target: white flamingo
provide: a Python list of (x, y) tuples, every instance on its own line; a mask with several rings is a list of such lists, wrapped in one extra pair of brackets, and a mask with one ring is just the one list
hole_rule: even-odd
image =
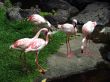
[(73, 24), (66, 23), (61, 25), (58, 25), (58, 28), (62, 30), (62, 31), (66, 33), (67, 39), (66, 38), (67, 50), (67, 57), (71, 58), (70, 57), (72, 56), (72, 52), (70, 46), (69, 39), (70, 35), (74, 34), (75, 36), (77, 32), (76, 23), (77, 25), (77, 20), (75, 19), (73, 19)]
[[(31, 46), (34, 50), (31, 51), (35, 51), (35, 49), (38, 54), (39, 49), (40, 50), (48, 44), (48, 36), (50, 33), (48, 33), (48, 28), (47, 30), (47, 28), (43, 28), (32, 38), (26, 38), (20, 39), (14, 42), (10, 47), (11, 48), (25, 51), (26, 52), (30, 51), (28, 50), (31, 49)], [(37, 65), (39, 70), (40, 70), (41, 73), (44, 73), (45, 71), (38, 63), (37, 54), (36, 55), (36, 65)], [(38, 37), (43, 30), (46, 34), (46, 40), (46, 41), (40, 38), (38, 38)], [(47, 36), (47, 32), (48, 34)]]
[(92, 22), (93, 21), (89, 21), (83, 25), (82, 28), (82, 32), (83, 36), (81, 49), (81, 53), (82, 53), (86, 52), (84, 53), (88, 52), (85, 50), (87, 50), (87, 46), (89, 38), (89, 37), (94, 30), (97, 24), (97, 22), (96, 21)]

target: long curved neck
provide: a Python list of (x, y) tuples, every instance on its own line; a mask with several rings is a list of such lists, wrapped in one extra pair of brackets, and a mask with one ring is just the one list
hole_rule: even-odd
[(46, 46), (48, 44), (49, 40), (49, 34), (47, 32), (46, 39)]
[(74, 28), (76, 28), (77, 23), (75, 22), (71, 23), (73, 24)]
[(49, 21), (46, 21), (46, 22), (48, 25), (48, 27), (51, 27), (51, 25)]
[(39, 30), (33, 38), (35, 39), (38, 38), (42, 30), (43, 29)]

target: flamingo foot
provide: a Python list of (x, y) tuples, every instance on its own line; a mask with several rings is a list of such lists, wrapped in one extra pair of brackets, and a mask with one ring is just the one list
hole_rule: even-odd
[(44, 79), (40, 82), (46, 82), (47, 80), (48, 79)]
[(71, 52), (67, 54), (68, 59), (69, 58), (72, 58), (74, 54), (72, 51)]
[(47, 70), (43, 69), (39, 69), (39, 72), (44, 75)]

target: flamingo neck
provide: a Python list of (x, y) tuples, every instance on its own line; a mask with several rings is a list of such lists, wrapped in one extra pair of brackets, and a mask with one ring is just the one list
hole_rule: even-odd
[(38, 38), (40, 34), (43, 29), (42, 29), (40, 30), (39, 30), (33, 38), (36, 39)]
[(75, 29), (77, 24), (76, 22), (73, 22), (73, 25)]
[(51, 27), (51, 25), (47, 20), (46, 22), (48, 25), (48, 27)]
[(49, 34), (47, 32), (46, 39), (46, 46), (48, 44), (49, 40)]

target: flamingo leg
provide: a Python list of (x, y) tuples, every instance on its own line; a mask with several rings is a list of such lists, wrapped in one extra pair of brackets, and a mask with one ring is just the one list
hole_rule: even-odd
[(72, 57), (72, 51), (70, 46), (69, 37), (71, 36), (67, 35), (67, 39), (68, 49), (68, 54), (67, 55), (69, 58)]
[(69, 53), (69, 49), (68, 46), (69, 48), (68, 43), (68, 35), (66, 39), (66, 40), (67, 52), (67, 57)]
[(36, 57), (35, 61), (38, 68), (41, 74), (45, 74), (46, 70), (44, 69), (43, 68), (43, 67), (39, 65), (38, 60), (38, 50), (36, 53)]
[(81, 52), (82, 53), (84, 53), (87, 43), (86, 45), (86, 38), (85, 36), (82, 40)]
[(69, 50), (71, 53), (71, 49), (69, 39), (70, 36), (68, 34), (68, 45), (70, 50)]
[(84, 44), (85, 44), (84, 51), (85, 56), (86, 55), (90, 55), (91, 52), (90, 51), (88, 48), (88, 45), (89, 41), (86, 37)]
[(90, 42), (91, 41), (87, 39), (87, 43), (86, 46), (87, 44), (86, 51), (87, 55), (93, 55), (93, 54), (90, 50), (89, 48), (88, 50), (88, 45)]

